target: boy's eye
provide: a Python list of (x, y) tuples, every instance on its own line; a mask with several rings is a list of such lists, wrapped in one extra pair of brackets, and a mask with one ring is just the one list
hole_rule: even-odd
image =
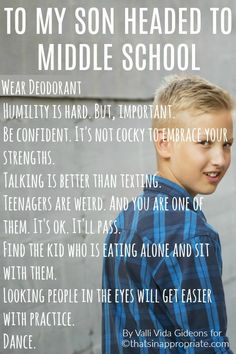
[(205, 146), (209, 146), (211, 143), (212, 142), (205, 140), (201, 140), (203, 141), (199, 141), (199, 144)]
[(231, 148), (232, 144), (231, 142), (225, 142), (223, 146), (226, 148)]

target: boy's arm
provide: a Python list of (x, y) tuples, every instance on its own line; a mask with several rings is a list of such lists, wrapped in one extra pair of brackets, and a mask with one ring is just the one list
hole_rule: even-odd
[[(172, 321), (175, 327), (185, 330), (187, 329), (193, 332), (199, 333), (203, 330), (205, 334), (203, 337), (193, 336), (189, 340), (201, 343), (201, 348), (197, 349), (197, 352), (212, 353), (233, 353), (229, 348), (228, 338), (226, 336), (227, 321), (224, 294), (221, 273), (221, 254), (219, 241), (209, 236), (196, 236), (185, 242), (189, 245), (189, 254), (181, 257), (173, 253), (161, 261), (160, 265), (155, 269), (155, 259), (150, 259), (154, 278), (163, 295), (171, 295), (166, 303), (167, 314)], [(185, 245), (181, 242), (181, 246)], [(173, 291), (172, 289), (178, 289)]]

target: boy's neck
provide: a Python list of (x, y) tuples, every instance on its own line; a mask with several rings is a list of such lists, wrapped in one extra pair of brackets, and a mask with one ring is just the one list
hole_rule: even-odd
[[(156, 175), (169, 180), (175, 183), (185, 190), (187, 189), (182, 185), (181, 184), (169, 168), (163, 166), (159, 166), (158, 170), (156, 171)], [(197, 196), (194, 194), (190, 191), (187, 190), (188, 193), (193, 197)]]

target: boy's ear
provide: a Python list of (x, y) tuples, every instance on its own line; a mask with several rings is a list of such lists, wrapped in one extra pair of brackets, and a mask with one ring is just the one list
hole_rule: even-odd
[(155, 147), (159, 156), (163, 158), (170, 158), (171, 156), (171, 142), (166, 140), (168, 139), (167, 138), (165, 130), (159, 129), (158, 128), (157, 139), (155, 142)]

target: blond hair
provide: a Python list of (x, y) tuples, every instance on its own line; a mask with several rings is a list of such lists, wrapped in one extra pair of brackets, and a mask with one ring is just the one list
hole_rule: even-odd
[[(198, 76), (190, 76), (192, 75), (185, 76), (176, 75), (172, 76), (169, 76), (165, 78), (163, 83), (157, 91), (153, 103), (153, 128), (160, 128), (166, 126), (175, 125), (174, 118), (179, 111), (189, 111), (196, 114), (200, 114), (223, 110), (231, 111), (235, 107), (235, 103), (229, 93), (223, 89)], [(156, 113), (156, 107), (167, 107), (171, 107), (171, 117), (167, 117), (170, 119), (159, 119)]]

